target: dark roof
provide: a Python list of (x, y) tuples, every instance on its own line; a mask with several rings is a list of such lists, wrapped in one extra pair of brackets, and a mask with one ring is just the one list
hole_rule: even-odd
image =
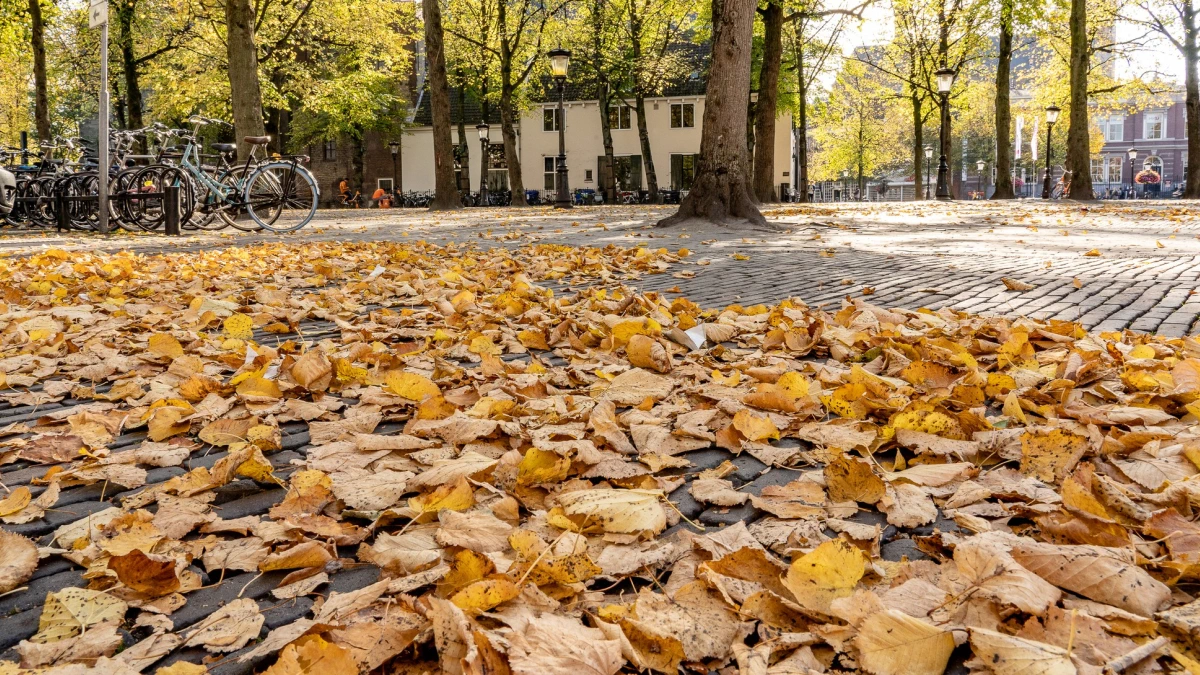
[[(474, 126), (480, 123), (483, 116), (481, 104), (477, 97), (469, 90), (460, 98), (460, 88), (451, 88), (450, 95), (451, 121), (456, 126), (462, 118), (468, 126)], [(412, 123), (418, 126), (432, 126), (431, 102), (427, 87), (421, 94), (418, 107)], [(490, 104), (487, 117), (487, 123), (497, 125), (501, 122), (498, 106)]]

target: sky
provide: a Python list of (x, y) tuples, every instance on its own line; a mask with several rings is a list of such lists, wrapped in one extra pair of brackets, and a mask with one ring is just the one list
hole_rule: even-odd
[[(1132, 58), (1118, 66), (1118, 76), (1138, 75), (1150, 71), (1161, 72), (1166, 79), (1182, 84), (1184, 71), (1182, 60), (1173, 47), (1159, 36), (1153, 36), (1142, 44)], [(840, 38), (840, 46), (843, 54), (848, 55), (857, 47), (886, 43), (892, 36), (891, 6), (886, 0), (869, 7), (865, 12), (863, 22), (850, 22)], [(1117, 31), (1119, 40), (1135, 40), (1145, 31), (1134, 24), (1118, 24)], [(859, 5), (862, 0), (835, 0), (831, 7), (850, 8)]]

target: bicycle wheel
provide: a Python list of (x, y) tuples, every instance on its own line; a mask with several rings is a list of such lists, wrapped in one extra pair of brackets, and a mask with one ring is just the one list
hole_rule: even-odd
[(266, 230), (279, 233), (295, 231), (306, 225), (315, 214), (319, 199), (319, 190), (313, 177), (307, 170), (296, 164), (288, 162), (273, 162), (257, 167), (246, 181), (245, 195), (248, 211), (256, 223)]
[(254, 170), (243, 166), (235, 168), (220, 175), (218, 180), (225, 188), (229, 196), (227, 200), (218, 206), (217, 213), (222, 222), (239, 230), (247, 232), (253, 232), (262, 230), (261, 226), (254, 220), (248, 212), (243, 201), (246, 183), (245, 177)]

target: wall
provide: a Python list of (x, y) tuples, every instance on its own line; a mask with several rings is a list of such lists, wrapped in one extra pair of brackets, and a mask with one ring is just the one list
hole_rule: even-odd
[[(658, 183), (661, 188), (671, 188), (671, 154), (698, 154), (704, 105), (703, 97), (677, 97), (646, 100), (646, 111), (650, 141)], [(594, 102), (571, 102), (565, 106), (565, 137), (569, 183), (572, 188), (599, 188), (598, 158), (604, 154), (598, 104)], [(558, 156), (558, 132), (543, 131), (543, 105), (538, 105), (523, 114), (518, 127), (518, 151), (522, 164), (522, 176), (527, 190), (544, 190), (544, 158)], [(404, 137), (404, 171), (403, 188), (407, 191), (430, 191), (434, 189), (432, 158), (432, 131), (428, 126), (410, 130)], [(790, 181), (792, 144), (790, 115), (781, 115), (776, 124), (774, 185)], [(631, 113), (631, 129), (612, 129), (614, 151), (617, 156), (641, 155), (635, 111)], [(476, 130), (468, 128), (468, 143), (472, 191), (478, 190), (482, 151)], [(670, 128), (670, 103), (692, 103), (695, 107), (695, 126), (691, 128)], [(499, 126), (493, 126), (490, 136), (498, 143), (500, 138)], [(647, 187), (644, 161), (642, 187)], [(457, 129), (452, 129), (452, 136), (457, 142)]]

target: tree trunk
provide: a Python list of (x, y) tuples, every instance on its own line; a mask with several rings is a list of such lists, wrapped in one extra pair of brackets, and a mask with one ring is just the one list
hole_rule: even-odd
[(504, 150), (511, 194), (511, 204), (515, 206), (526, 206), (525, 192), (518, 153), (515, 121), (514, 98), (515, 94), (510, 86), (504, 86), (501, 93), (500, 108), (501, 124)]
[(1016, 199), (1012, 178), (1012, 146), (1010, 140), (1011, 110), (1010, 105), (1010, 83), (1013, 31), (1013, 9), (1011, 0), (1001, 0), (1000, 32), (996, 78), (995, 111), (996, 177), (994, 192), (991, 199)]
[(698, 166), (693, 187), (674, 215), (660, 222), (659, 226), (668, 226), (696, 219), (728, 225), (746, 222), (752, 225), (766, 226), (767, 222), (760, 212), (750, 189), (750, 177), (746, 175), (747, 158), (744, 137), (746, 125), (746, 100), (750, 87), (751, 51), (756, 0), (720, 0), (720, 12), (714, 15), (712, 58), (707, 88)]
[(1200, 47), (1197, 43), (1197, 9), (1193, 0), (1183, 0), (1184, 33), (1185, 91), (1186, 125), (1188, 161), (1185, 183), (1184, 198), (1191, 199), (1200, 198), (1200, 82), (1197, 70), (1200, 59)]
[(764, 36), (762, 62), (759, 74), (759, 96), (755, 113), (755, 128), (756, 148), (753, 159), (753, 171), (754, 191), (760, 203), (777, 201), (774, 188), (774, 147), (779, 77), (782, 58), (783, 9), (776, 1), (768, 2), (763, 18)]
[(650, 203), (659, 203), (659, 186), (654, 162), (651, 149), (645, 111), (645, 98), (640, 93), (636, 93), (635, 98), (636, 113), (643, 168), (646, 176)]
[(262, 136), (265, 132), (259, 76), (257, 51), (254, 35), (254, 23), (255, 13), (249, 0), (226, 0), (228, 76), (230, 81), (232, 108), (239, 156), (247, 157), (250, 146), (241, 140), (246, 136)]
[(630, 45), (632, 52), (634, 67), (634, 87), (636, 112), (643, 167), (646, 175), (649, 198), (652, 203), (659, 203), (659, 187), (650, 144), (645, 112), (645, 91), (643, 87), (645, 80), (639, 70), (642, 63), (642, 20), (638, 12), (638, 2), (629, 2), (628, 7), (630, 18)]
[(803, 42), (798, 39), (793, 42), (796, 58), (796, 66), (798, 83), (797, 94), (797, 105), (796, 136), (797, 178), (796, 183), (799, 202), (805, 203), (809, 201), (808, 190), (807, 119), (807, 84), (804, 73), (803, 57), (804, 53)]
[(119, 30), (118, 38), (123, 70), (127, 121), (127, 128), (139, 129), (143, 127), (143, 105), (136, 59), (133, 26), (135, 6), (132, 1), (126, 0), (118, 5), (116, 13)]
[(40, 0), (29, 0), (28, 7), (31, 24), (31, 47), (33, 58), (33, 69), (35, 89), (35, 120), (38, 138), (39, 142), (49, 142), (51, 138), (51, 129), (48, 106), (45, 41), (44, 40), (45, 28), (40, 4)]
[(460, 179), (455, 188), (461, 192), (470, 192), (470, 170), (469, 149), (465, 126), (465, 96), (466, 86), (465, 79), (460, 77), (459, 86), (459, 106), (460, 110), (459, 121), (457, 126), (460, 162), (459, 161)]
[(919, 91), (914, 88), (910, 92), (910, 101), (912, 109), (913, 123), (913, 144), (912, 148), (914, 172), (914, 200), (924, 199), (925, 178), (924, 171), (924, 132), (923, 101)]
[(439, 0), (423, 0), (424, 31), (427, 65), (427, 79), (431, 108), (433, 132), (433, 149), (435, 168), (435, 195), (430, 204), (430, 210), (438, 211), (460, 209), (462, 205), (455, 179), (453, 161), (453, 142), (451, 134), (451, 117), (449, 92), (444, 51), (442, 22)]
[(1086, 0), (1071, 0), (1070, 23), (1070, 111), (1067, 145), (1066, 169), (1072, 173), (1068, 198), (1076, 200), (1094, 200), (1091, 181), (1090, 162), (1090, 148), (1088, 122), (1088, 83), (1089, 45), (1086, 22)]
[(614, 157), (614, 148), (611, 130), (610, 111), (610, 101), (611, 97), (606, 79), (601, 78), (597, 85), (599, 110), (601, 121), (602, 140), (605, 158), (605, 166), (600, 170), (599, 184), (605, 203), (615, 203), (616, 197), (613, 169)]

